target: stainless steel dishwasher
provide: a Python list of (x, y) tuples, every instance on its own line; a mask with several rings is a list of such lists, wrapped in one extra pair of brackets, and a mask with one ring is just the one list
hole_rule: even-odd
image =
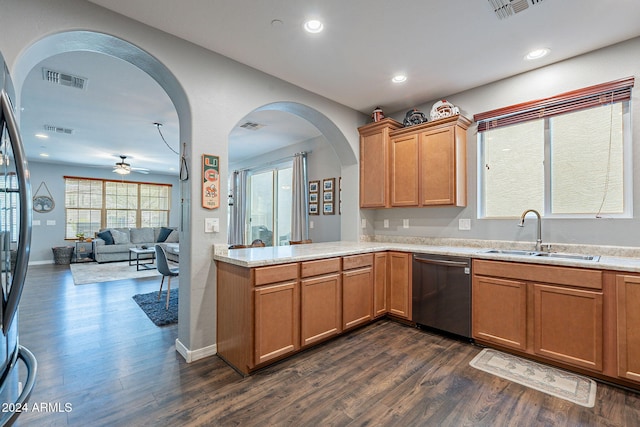
[(469, 258), (449, 256), (420, 254), (413, 254), (413, 260), (412, 309), (413, 321), (420, 325), (454, 334), (470, 339), (471, 335), (471, 262)]

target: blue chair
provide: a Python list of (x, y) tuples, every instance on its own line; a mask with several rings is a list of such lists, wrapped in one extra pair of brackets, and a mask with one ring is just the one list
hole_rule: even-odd
[(162, 279), (158, 296), (159, 301), (161, 294), (165, 277), (169, 276), (168, 283), (166, 303), (166, 310), (169, 306), (170, 293), (171, 287), (171, 278), (179, 275), (179, 267), (171, 268), (169, 267), (166, 255), (164, 248), (160, 245), (155, 245), (157, 270), (162, 275)]

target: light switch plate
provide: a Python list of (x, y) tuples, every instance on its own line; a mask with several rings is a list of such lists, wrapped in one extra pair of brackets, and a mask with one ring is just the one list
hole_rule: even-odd
[(309, 221), (309, 228), (312, 229), (314, 228), (314, 221)]
[(366, 220), (367, 219), (363, 218), (361, 220), (361, 228), (364, 228), (362, 229), (366, 228)]
[(403, 228), (409, 228), (409, 219), (403, 219)]
[(384, 228), (389, 228), (389, 221), (388, 219), (384, 219), (384, 220), (383, 224)]
[(205, 233), (208, 233), (219, 232), (219, 218), (205, 218)]
[(56, 224), (56, 220), (47, 220), (46, 223), (47, 226), (55, 226)]

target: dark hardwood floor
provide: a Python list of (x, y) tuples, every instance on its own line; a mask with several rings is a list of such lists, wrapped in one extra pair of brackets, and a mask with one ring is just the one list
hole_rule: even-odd
[(640, 426), (640, 395), (599, 383), (595, 408), (585, 408), (471, 368), (467, 364), (480, 351), (478, 347), (422, 331), (387, 320), (383, 320), (312, 349), (244, 378), (215, 356), (187, 364), (175, 350), (177, 325), (160, 328), (151, 323), (131, 298), (134, 294), (156, 291), (160, 284), (156, 278), (74, 286), (68, 266), (31, 266), (20, 309), (20, 339), (37, 357), (39, 364), (37, 383), (30, 403), (71, 405), (71, 410), (23, 413), (17, 420), (17, 426), (273, 426)]

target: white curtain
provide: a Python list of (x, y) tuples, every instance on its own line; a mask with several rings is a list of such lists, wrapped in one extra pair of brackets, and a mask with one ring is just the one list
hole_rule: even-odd
[(307, 186), (307, 164), (306, 153), (299, 153), (294, 156), (292, 174), (292, 203), (291, 236), (290, 240), (304, 240), (308, 239), (308, 209)]
[(244, 232), (246, 220), (246, 214), (247, 198), (246, 194), (247, 186), (247, 170), (241, 171), (234, 171), (231, 184), (231, 194), (229, 210), (230, 210), (230, 220), (228, 238), (228, 245), (240, 244), (244, 244)]

